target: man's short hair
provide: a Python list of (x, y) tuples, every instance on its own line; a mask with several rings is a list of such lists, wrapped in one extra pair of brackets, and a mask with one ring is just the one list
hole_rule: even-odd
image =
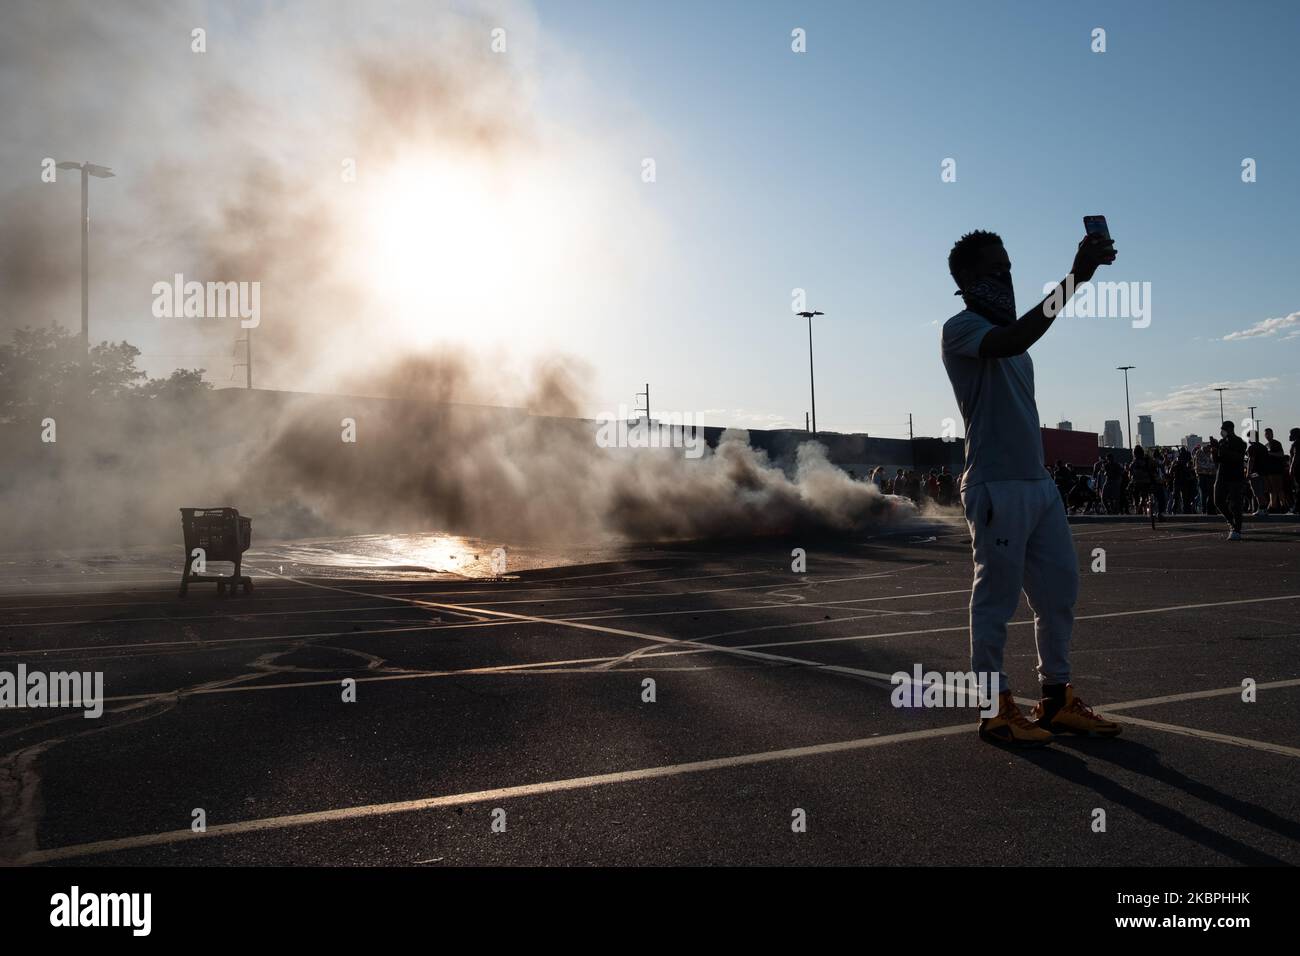
[(987, 246), (1003, 244), (1000, 236), (994, 232), (981, 230), (974, 230), (962, 236), (953, 246), (949, 254), (948, 261), (950, 273), (955, 281), (960, 272), (970, 267), (974, 264), (978, 251)]

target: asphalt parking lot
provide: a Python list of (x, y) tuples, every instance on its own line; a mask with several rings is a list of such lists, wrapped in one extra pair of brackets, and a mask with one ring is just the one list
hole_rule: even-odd
[[(1218, 523), (1173, 520), (1154, 530), (1136, 521), (1074, 525), (1083, 574), (1074, 644), (1074, 683), (1087, 702), (1125, 723), (1120, 740), (1058, 740), (1039, 752), (1009, 752), (977, 740), (973, 711), (893, 707), (888, 679), (894, 671), (968, 669), (969, 542), (963, 525), (938, 523), (851, 542), (767, 542), (625, 549), (598, 562), (525, 571), (502, 578), (301, 576), (255, 549), (247, 560), (258, 589), (251, 597), (219, 598), (209, 585), (180, 600), (166, 558), (88, 564), (78, 556), (28, 567), (8, 561), (0, 599), (0, 667), (104, 672), (104, 716), (88, 721), (78, 711), (0, 710), (0, 860), (23, 864), (386, 864), (436, 866), (515, 864), (1211, 865), (1300, 863), (1300, 524), (1251, 525), (1245, 542), (1228, 543)], [(1008, 672), (1018, 697), (1034, 698), (1032, 621), (1023, 602), (1008, 645)], [(792, 573), (790, 550), (805, 547), (807, 572)], [(1096, 548), (1105, 550), (1106, 571), (1091, 572)], [(1255, 701), (1242, 701), (1245, 680), (1256, 685)]]

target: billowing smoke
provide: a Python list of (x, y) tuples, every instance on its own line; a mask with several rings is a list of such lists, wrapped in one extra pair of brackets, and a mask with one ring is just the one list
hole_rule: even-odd
[[(220, 8), (161, 0), (128, 4), (49, 2), (8, 8), (0, 41), (0, 103), (10, 118), (0, 160), (7, 188), (0, 196), (0, 338), (25, 325), (75, 324), (79, 300), (75, 172), (42, 182), (42, 157), (112, 164), (120, 176), (92, 184), (92, 339), (129, 340), (143, 350), (141, 364), (156, 376), (178, 367), (204, 367), (213, 385), (230, 384), (244, 331), (236, 319), (159, 317), (152, 311), (154, 283), (182, 273), (188, 281), (260, 282), (262, 317), (252, 337), (261, 391), (103, 400), (86, 407), (33, 400), (4, 417), (3, 533), (10, 547), (166, 540), (175, 535), (176, 507), (230, 503), (258, 516), (262, 535), (350, 531), (443, 530), (515, 541), (691, 538), (805, 531), (847, 531), (903, 517), (900, 507), (828, 463), (817, 445), (803, 445), (795, 461), (773, 464), (735, 432), (699, 461), (671, 449), (639, 451), (598, 448), (592, 424), (578, 419), (595, 398), (582, 390), (590, 371), (550, 346), (583, 338), (574, 299), (593, 316), (662, 274), (671, 252), (660, 222), (606, 162), (618, 149), (589, 130), (558, 125), (537, 111), (538, 29), (527, 7), (508, 2), (468, 5), (326, 2)], [(35, 396), (41, 375), (3, 368), (5, 395)], [(57, 421), (58, 441), (41, 441), (46, 418)], [(356, 441), (341, 437), (350, 419)]]
[(172, 400), (131, 398), (60, 416), (58, 442), (41, 445), (33, 422), (4, 426), (22, 432), (21, 458), (2, 478), (3, 534), (11, 548), (149, 543), (175, 539), (178, 506), (234, 505), (255, 518), (259, 538), (407, 531), (442, 531), (518, 544), (672, 540), (787, 534), (844, 533), (895, 524), (912, 514), (911, 506), (883, 495), (827, 461), (820, 444), (801, 444), (793, 461), (776, 463), (749, 445), (744, 432), (725, 432), (715, 448), (693, 459), (680, 446), (646, 449), (600, 447), (596, 422), (571, 417), (581, 404), (582, 365), (556, 359), (508, 377), (525, 385), (515, 407), (464, 403), (464, 398), (501, 400), (495, 363), (446, 355), (405, 360), (375, 377), (372, 384), (393, 398), (329, 396), (231, 389)]
[[(8, 131), (0, 152), (0, 275), (5, 285), (0, 331), (55, 321), (75, 328), (79, 312), (78, 172), (60, 169), (51, 183), (43, 160), (88, 160), (114, 167), (117, 177), (91, 182), (91, 340), (128, 340), (143, 350), (142, 364), (155, 374), (176, 367), (205, 367), (215, 385), (231, 385), (244, 331), (233, 319), (156, 316), (154, 284), (181, 275), (185, 281), (259, 283), (263, 315), (255, 333), (259, 385), (284, 389), (338, 391), (341, 376), (461, 334), (470, 303), (480, 330), (504, 327), (503, 286), (522, 297), (516, 262), (485, 263), (471, 276), (457, 255), (476, 237), (484, 244), (521, 233), (521, 219), (538, 211), (515, 201), (526, 171), (545, 171), (542, 187), (561, 197), (572, 183), (552, 171), (583, 149), (603, 154), (582, 132), (564, 138), (536, 119), (533, 98), (536, 26), (526, 6), (508, 1), (455, 5), (335, 0), (221, 7), (174, 0), (92, 4), (54, 1), (6, 8), (0, 39), (0, 100)], [(602, 224), (588, 220), (574, 241), (601, 269)], [(465, 192), (500, 203), (495, 219), (468, 221)], [(545, 237), (534, 229), (523, 252), (546, 251)], [(507, 52), (492, 52), (494, 29), (506, 29)], [(639, 215), (628, 203), (612, 202), (619, 214)], [(601, 175), (589, 185), (609, 200)]]
[[(341, 444), (337, 420), (314, 402), (299, 416), (285, 416), (283, 428), (253, 469), (273, 486), (300, 489), (299, 505), (335, 521), (344, 515), (360, 529), (420, 527), (519, 542), (579, 542), (614, 538), (645, 541), (853, 531), (899, 522), (912, 513), (909, 505), (884, 496), (827, 461), (821, 444), (801, 444), (793, 462), (776, 463), (749, 445), (744, 431), (726, 431), (715, 449), (694, 460), (680, 447), (641, 449), (599, 447), (596, 424), (571, 417), (583, 403), (581, 364), (560, 360), (537, 364), (527, 376), (528, 393), (516, 396), (520, 410), (448, 403), (448, 399), (494, 394), (484, 381), (489, 363), (444, 359), (409, 359), (384, 376), (386, 391), (402, 400), (360, 409), (353, 400), (356, 447)], [(349, 410), (346, 402), (330, 406), (339, 415)]]

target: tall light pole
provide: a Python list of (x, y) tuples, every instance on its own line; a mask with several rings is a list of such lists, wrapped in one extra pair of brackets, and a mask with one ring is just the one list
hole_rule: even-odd
[(242, 342), (245, 346), (245, 361), (241, 363), (234, 363), (233, 368), (246, 367), (246, 389), (252, 389), (252, 364), (251, 327), (245, 330), (245, 338), (241, 340), (236, 340), (236, 348)]
[(1222, 393), (1227, 390), (1231, 390), (1230, 387), (1216, 387), (1212, 389), (1219, 393), (1220, 409), (1220, 422), (1225, 421), (1224, 412), (1223, 397)]
[(798, 315), (806, 318), (808, 322), (809, 344), (810, 383), (811, 405), (812, 434), (817, 434), (815, 406), (815, 382), (813, 370), (813, 345), (811, 319), (815, 316), (820, 316), (825, 314), (819, 311), (801, 311)]
[(88, 354), (90, 346), (88, 318), (89, 286), (88, 271), (88, 244), (90, 224), (88, 198), (88, 177), (93, 176), (97, 178), (113, 178), (115, 174), (107, 167), (85, 162), (63, 161), (56, 164), (59, 169), (77, 169), (81, 171), (81, 330), (83, 351)]
[(1127, 366), (1117, 367), (1117, 370), (1121, 370), (1124, 374), (1126, 398), (1126, 415), (1128, 427), (1128, 447), (1133, 448), (1131, 421), (1131, 414), (1129, 396), (1128, 371), (1134, 369), (1136, 366)]

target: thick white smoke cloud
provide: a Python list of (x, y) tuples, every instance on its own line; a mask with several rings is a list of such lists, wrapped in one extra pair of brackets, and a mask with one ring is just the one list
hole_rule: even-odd
[[(143, 348), (150, 372), (205, 365), (216, 384), (226, 384), (238, 322), (154, 318), (152, 284), (181, 272), (188, 280), (261, 282), (263, 322), (254, 332), (259, 385), (398, 398), (382, 412), (367, 409), (357, 444), (339, 442), (339, 420), (350, 412), (346, 398), (236, 404), (233, 394), (177, 407), (121, 405), (78, 416), (67, 410), (58, 446), (40, 446), (27, 423), (9, 425), (15, 457), (1, 489), (7, 537), (27, 544), (149, 540), (174, 532), (177, 506), (229, 503), (261, 516), (262, 533), (298, 534), (326, 530), (445, 530), (517, 540), (666, 539), (855, 529), (902, 516), (898, 507), (830, 465), (815, 446), (804, 446), (787, 474), (735, 434), (699, 462), (669, 451), (636, 454), (597, 448), (590, 426), (572, 421), (592, 400), (579, 385), (591, 377), (574, 358), (550, 358), (555, 341), (581, 344), (614, 304), (670, 273), (671, 247), (657, 218), (636, 196), (636, 178), (609, 172), (628, 158), (590, 130), (559, 128), (538, 110), (538, 24), (524, 4), (311, 3), (238, 5), (52, 2), (7, 8), (0, 43), (0, 102), (11, 121), (0, 155), (0, 271), (6, 291), (0, 334), (33, 322), (75, 323), (79, 300), (75, 186), (40, 182), (38, 161), (46, 156), (110, 163), (120, 178), (92, 186), (92, 339), (126, 339)], [(533, 414), (475, 413), (447, 402), (516, 406)], [(505, 23), (510, 54), (493, 53), (489, 39)], [(194, 28), (205, 28), (207, 53), (191, 51)], [(355, 160), (356, 182), (341, 174)]]

